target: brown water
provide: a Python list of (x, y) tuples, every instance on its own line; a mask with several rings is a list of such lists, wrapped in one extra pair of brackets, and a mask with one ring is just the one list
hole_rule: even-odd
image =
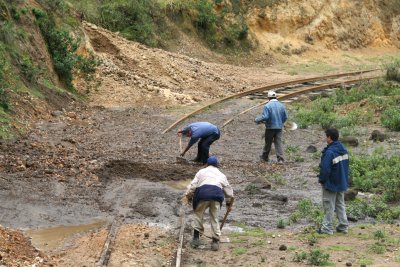
[(41, 250), (52, 250), (57, 248), (63, 245), (68, 239), (77, 234), (86, 233), (86, 232), (100, 228), (106, 225), (106, 221), (96, 221), (89, 224), (76, 225), (68, 226), (62, 226), (50, 228), (31, 230), (26, 231), (26, 235), (30, 237), (33, 245), (37, 248)]

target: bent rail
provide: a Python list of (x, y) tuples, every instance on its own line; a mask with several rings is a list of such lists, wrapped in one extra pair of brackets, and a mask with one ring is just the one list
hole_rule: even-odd
[[(282, 95), (277, 97), (277, 99), (281, 99), (280, 100), (292, 97), (298, 95), (314, 91), (336, 87), (340, 85), (344, 85), (357, 83), (362, 81), (375, 79), (380, 78), (380, 76), (376, 76), (374, 77), (364, 78), (346, 81), (337, 82), (328, 84), (321, 85), (304, 89), (299, 90), (294, 92)], [(269, 100), (263, 102), (249, 108), (237, 114), (236, 117), (252, 110), (267, 103)], [(224, 127), (233, 121), (234, 121), (235, 117), (233, 117), (227, 120), (226, 120), (222, 126), (223, 127)]]
[(354, 76), (379, 70), (381, 69), (373, 69), (369, 70), (344, 73), (327, 75), (323, 76), (319, 76), (303, 79), (294, 80), (270, 85), (241, 92), (228, 96), (216, 100), (188, 114), (179, 119), (172, 124), (161, 133), (164, 134), (181, 122), (186, 119), (204, 110), (205, 109), (227, 100), (244, 96), (254, 93), (272, 89), (274, 88), (286, 86), (296, 84), (315, 81), (324, 79), (337, 78), (348, 76)]

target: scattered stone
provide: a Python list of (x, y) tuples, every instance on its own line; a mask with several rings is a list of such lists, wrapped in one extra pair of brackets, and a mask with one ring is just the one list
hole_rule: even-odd
[(56, 111), (54, 111), (50, 114), (54, 117), (60, 117), (58, 116), (62, 115), (63, 112), (58, 110)]
[(379, 130), (375, 130), (371, 133), (370, 140), (374, 140), (372, 141), (376, 142), (378, 141), (383, 142), (386, 138), (385, 134), (379, 131)]
[(357, 147), (359, 143), (357, 138), (352, 136), (345, 136), (340, 139), (342, 143), (346, 144), (350, 146)]
[(314, 153), (317, 152), (317, 148), (313, 145), (309, 145), (306, 150), (306, 152), (310, 153)]
[(345, 192), (345, 196), (344, 197), (345, 201), (351, 201), (355, 199), (358, 193), (359, 192), (354, 189), (349, 189), (349, 190)]
[(149, 233), (145, 233), (144, 236), (145, 239), (148, 239), (149, 237)]
[(346, 262), (346, 266), (352, 266), (352, 263), (350, 262)]
[(252, 207), (261, 208), (262, 207), (262, 203), (254, 203), (253, 202)]
[(360, 267), (367, 267), (367, 265), (365, 264), (361, 264)]
[(282, 251), (286, 251), (287, 250), (287, 246), (285, 245), (280, 245), (279, 250)]

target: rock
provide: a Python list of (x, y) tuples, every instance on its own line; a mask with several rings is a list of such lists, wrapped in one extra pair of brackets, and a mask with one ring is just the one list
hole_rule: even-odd
[(54, 111), (50, 114), (54, 117), (60, 117), (58, 116), (62, 115), (63, 112), (58, 110), (56, 111)]
[(149, 237), (149, 233), (145, 233), (144, 236), (145, 239), (148, 239)]
[(367, 267), (367, 265), (365, 264), (361, 264), (360, 267)]
[(287, 246), (285, 245), (280, 245), (279, 250), (282, 251), (286, 251), (287, 250)]
[(355, 199), (358, 193), (359, 192), (353, 189), (350, 189), (346, 192), (345, 193), (344, 197), (345, 201), (351, 201)]
[(253, 202), (252, 207), (261, 208), (262, 207), (262, 203), (256, 203), (258, 202), (254, 203)]
[(314, 153), (317, 152), (317, 148), (315, 146), (311, 145), (309, 145), (306, 150), (306, 152), (310, 153)]
[(352, 263), (350, 262), (346, 262), (346, 266), (352, 266)]
[(272, 201), (273, 200), (280, 201), (286, 203), (288, 202), (288, 197), (284, 195), (275, 195), (271, 196)]
[(78, 118), (77, 117), (77, 114), (74, 112), (69, 112), (66, 114), (69, 118), (74, 119)]
[(350, 146), (357, 147), (359, 143), (357, 138), (352, 136), (345, 136), (340, 139), (341, 142)]
[(376, 142), (378, 141), (383, 142), (386, 138), (385, 134), (379, 131), (379, 130), (375, 130), (371, 133), (370, 140), (374, 140), (372, 141)]

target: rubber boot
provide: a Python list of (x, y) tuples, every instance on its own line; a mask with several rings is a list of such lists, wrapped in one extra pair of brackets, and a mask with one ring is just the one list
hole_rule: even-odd
[(214, 251), (218, 251), (219, 249), (219, 240), (218, 240), (214, 238), (213, 239), (211, 246), (211, 250)]
[(200, 245), (200, 235), (199, 231), (195, 230), (194, 229), (193, 239), (191, 243), (192, 248), (198, 248)]
[(261, 154), (260, 156), (260, 160), (268, 162), (269, 160), (267, 153), (263, 152), (262, 156)]

